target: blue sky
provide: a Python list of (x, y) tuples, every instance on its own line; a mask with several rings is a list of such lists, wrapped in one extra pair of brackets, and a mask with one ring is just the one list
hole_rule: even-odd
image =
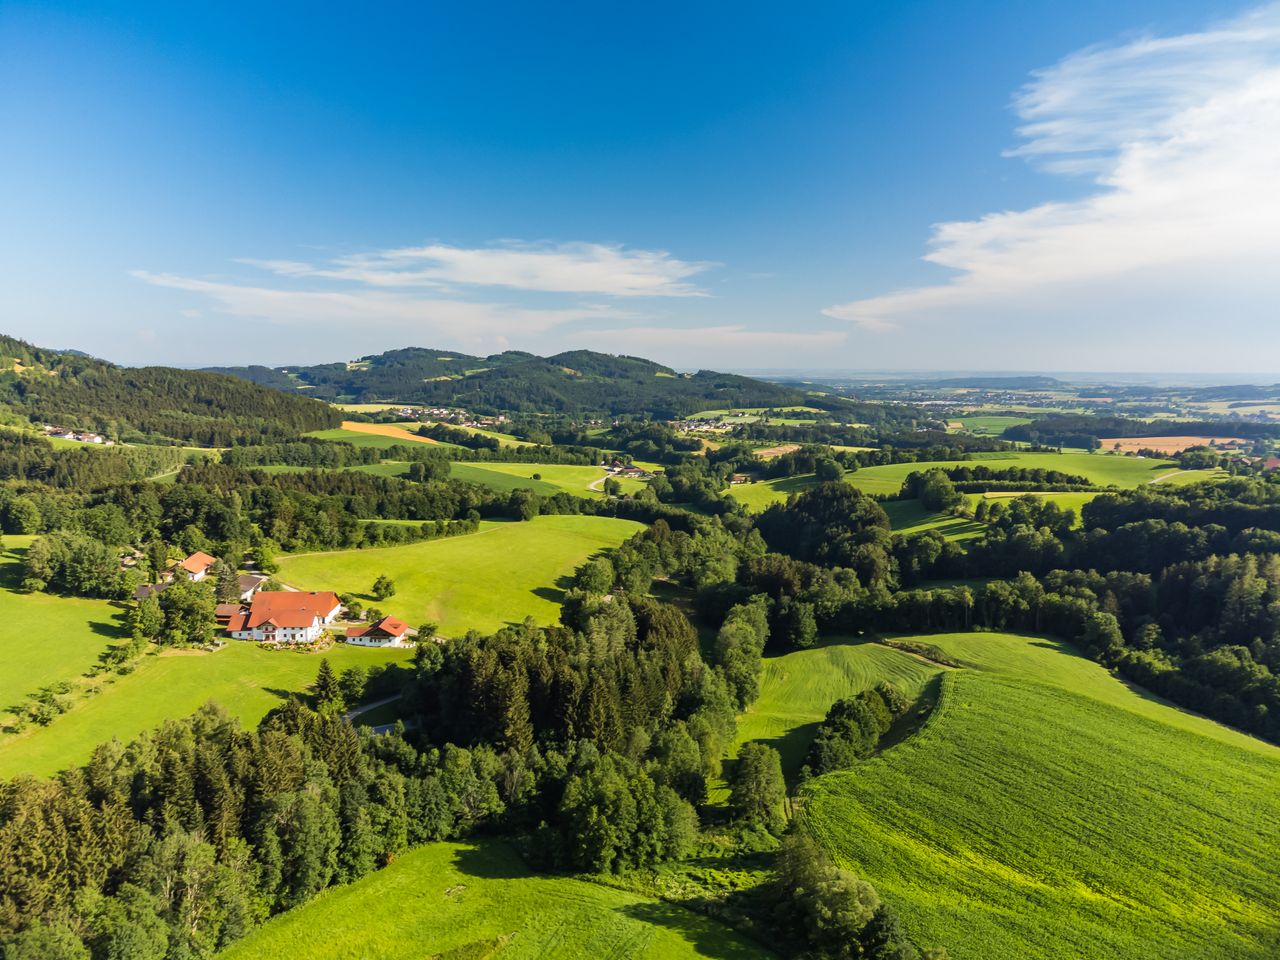
[(511, 347), (545, 353), (578, 347), (646, 355), (682, 368), (919, 368), (1249, 371), (1278, 367), (1280, 275), (1280, 13), (1277, 8), (1176, 2), (958, 2), (775, 4), (500, 3), (371, 5), (25, 4), (8, 0), (0, 19), (0, 330), (46, 345), (80, 348), (124, 363), (320, 363), (411, 344), (486, 353)]

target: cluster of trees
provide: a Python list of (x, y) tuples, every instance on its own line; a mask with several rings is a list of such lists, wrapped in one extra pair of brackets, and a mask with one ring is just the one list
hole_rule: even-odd
[(6, 960), (87, 960), (91, 957), (157, 960), (174, 957), (209, 957), (275, 912), (299, 905), (333, 883), (349, 882), (385, 864), (410, 844), (460, 835), (499, 816), (507, 805), (500, 791), (511, 763), (488, 749), (430, 748), (419, 751), (401, 738), (363, 736), (333, 713), (317, 714), (293, 700), (251, 733), (213, 705), (125, 746), (113, 742), (100, 746), (87, 766), (46, 782), (26, 777), (0, 784), (0, 937)]
[(884, 735), (909, 709), (910, 703), (897, 687), (885, 680), (871, 689), (862, 691), (853, 697), (836, 701), (818, 728), (811, 746), (806, 765), (810, 772), (817, 775), (853, 766), (856, 761), (871, 755)]
[(1274, 439), (1280, 437), (1280, 425), (1239, 420), (1185, 421), (1165, 419), (1150, 421), (1130, 417), (1098, 416), (1079, 414), (1051, 414), (1028, 423), (1009, 427), (1002, 432), (1005, 439), (1027, 443), (1072, 447), (1093, 450), (1101, 445), (1100, 438), (1159, 436), (1199, 436), (1231, 438)]
[(201, 456), (178, 448), (161, 446), (56, 448), (45, 438), (31, 434), (0, 431), (0, 480), (20, 480), (62, 489), (97, 490), (113, 485), (137, 482), (172, 470)]
[(41, 349), (8, 337), (0, 337), (0, 355), (19, 362), (0, 373), (0, 401), (31, 421), (90, 430), (124, 442), (181, 443), (211, 447), (289, 438), (308, 431), (337, 427), (342, 419), (335, 409), (309, 398), (285, 394), (229, 376), (163, 367), (124, 368), (90, 357)]
[(1021, 491), (1061, 491), (1097, 489), (1091, 480), (1085, 477), (1051, 469), (1018, 467), (994, 468), (981, 464), (971, 466), (967, 465), (936, 467), (921, 473), (912, 473), (904, 483), (900, 496), (909, 499), (920, 495), (919, 488), (930, 475), (940, 475), (952, 484), (953, 489), (962, 493), (971, 493), (1006, 490)]

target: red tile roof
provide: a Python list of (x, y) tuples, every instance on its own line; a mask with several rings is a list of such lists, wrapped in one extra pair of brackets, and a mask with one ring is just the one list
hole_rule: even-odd
[(227, 619), (241, 613), (243, 609), (242, 605), (237, 601), (232, 603), (220, 603), (215, 606), (215, 619)]
[(399, 638), (403, 637), (410, 630), (407, 624), (396, 618), (388, 616), (367, 627), (352, 627), (347, 629), (345, 636), (355, 638), (378, 634)]
[(325, 619), (341, 606), (336, 594), (332, 592), (261, 591), (254, 595), (247, 621), (247, 630), (271, 623), (278, 627), (293, 628), (311, 627), (317, 619)]
[(192, 575), (198, 574), (207, 571), (218, 559), (202, 551), (197, 551), (189, 556), (181, 562), (180, 567)]

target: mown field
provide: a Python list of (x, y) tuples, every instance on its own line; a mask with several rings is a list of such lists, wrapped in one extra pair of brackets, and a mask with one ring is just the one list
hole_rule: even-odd
[(939, 704), (922, 731), (852, 770), (823, 776), (804, 789), (803, 824), (837, 858), (872, 882), (919, 941), (945, 944), (955, 960), (1009, 958), (1218, 960), (1273, 957), (1280, 951), (1280, 864), (1267, 852), (1280, 849), (1280, 750), (1136, 692), (1061, 644), (1027, 637), (977, 633), (923, 637), (966, 665), (943, 674)]
[(93, 666), (111, 645), (126, 639), (123, 607), (106, 601), (59, 597), (42, 593), (27, 594), (19, 591), (22, 575), (22, 557), (34, 536), (5, 535), (0, 553), (0, 636), (0, 717), (20, 704), (26, 696), (58, 681), (75, 680)]
[[(1221, 476), (1220, 472), (1208, 470), (1182, 471), (1172, 461), (1082, 453), (995, 453), (975, 455), (975, 460), (893, 464), (868, 467), (845, 474), (844, 480), (868, 494), (896, 494), (910, 473), (937, 467), (947, 468), (982, 463), (994, 469), (1017, 467), (1051, 469), (1082, 476), (1096, 484), (1132, 488), (1151, 482), (1192, 483)], [(805, 475), (733, 486), (729, 493), (753, 511), (761, 511), (772, 503), (785, 500), (791, 493), (800, 492), (814, 485), (813, 475)]]
[(437, 623), (444, 636), (456, 636), (470, 629), (489, 631), (530, 616), (542, 624), (557, 621), (563, 584), (575, 568), (594, 553), (616, 546), (642, 528), (640, 523), (612, 518), (564, 515), (539, 517), (529, 522), (483, 523), (479, 533), (394, 547), (302, 554), (280, 558), (282, 580), (304, 589), (328, 589), (365, 596), (366, 603), (376, 603), (367, 594), (377, 575), (388, 574), (396, 583), (397, 595), (375, 605), (415, 625), (429, 621)]
[(309, 903), (281, 915), (219, 955), (224, 960), (374, 960), (428, 960), (432, 958), (521, 960), (525, 958), (615, 958), (756, 960), (774, 955), (711, 919), (676, 906), (577, 879), (532, 874), (510, 847), (495, 840), (474, 844), (442, 843), (416, 848), (387, 867), (351, 885), (331, 889)]
[[(562, 492), (588, 497), (603, 497), (602, 487), (606, 474), (601, 467), (553, 464), (504, 463), (472, 463), (452, 462), (450, 466), (450, 475), (456, 479), (480, 484), (501, 491), (523, 488), (531, 488), (540, 493), (551, 495)], [(636, 492), (645, 486), (644, 481), (628, 478), (619, 478), (623, 494)], [(540, 474), (540, 480), (531, 479), (534, 473)]]
[(921, 533), (932, 530), (938, 532), (947, 540), (962, 542), (980, 537), (986, 528), (984, 523), (944, 513), (929, 511), (917, 500), (884, 502), (882, 506), (889, 518), (894, 532), (910, 534)]
[(311, 432), (304, 435), (318, 439), (341, 441), (357, 446), (385, 449), (393, 446), (420, 443), (442, 446), (458, 446), (415, 435), (400, 426), (345, 421), (343, 427)]
[(978, 415), (965, 415), (955, 418), (961, 425), (962, 429), (967, 432), (979, 435), (998, 436), (1007, 428), (1033, 422), (1031, 417), (976, 414)]
[[(76, 702), (70, 711), (54, 719), (47, 727), (29, 726), (21, 734), (0, 738), (0, 780), (22, 773), (44, 776), (88, 759), (95, 745), (115, 737), (125, 742), (171, 718), (186, 716), (211, 699), (218, 702), (248, 725), (253, 725), (292, 692), (302, 691), (313, 682), (323, 655), (286, 651), (267, 651), (250, 642), (232, 641), (216, 652), (170, 651), (141, 658), (132, 674), (106, 677), (98, 692)], [(407, 659), (413, 651), (372, 649), (338, 645), (323, 653), (338, 672), (354, 664), (369, 665)]]
[(915, 700), (929, 680), (943, 670), (939, 666), (875, 642), (841, 638), (827, 638), (814, 647), (765, 658), (761, 676), (759, 697), (739, 719), (733, 754), (744, 743), (760, 740), (779, 750), (788, 779), (793, 780), (804, 761), (819, 722), (836, 700), (847, 698), (885, 679), (895, 684), (909, 697)]

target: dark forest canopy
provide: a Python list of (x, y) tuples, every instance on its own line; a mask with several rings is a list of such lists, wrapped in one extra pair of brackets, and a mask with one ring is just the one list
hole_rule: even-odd
[(79, 354), (48, 350), (0, 335), (0, 401), (32, 422), (93, 431), (126, 442), (175, 442), (204, 446), (224, 446), (237, 443), (283, 439), (307, 431), (336, 427), (342, 418), (326, 405), (220, 374), (163, 367), (126, 368)]
[(308, 396), (327, 400), (382, 401), (461, 407), (480, 412), (503, 410), (568, 413), (647, 414), (663, 420), (718, 407), (762, 407), (801, 403), (804, 393), (739, 375), (702, 371), (686, 375), (645, 359), (579, 350), (544, 358), (513, 350), (483, 358), (424, 348), (408, 348), (365, 357), (349, 364), (344, 362), (271, 370), (260, 367), (227, 367), (218, 370), (283, 390), (305, 389)]

